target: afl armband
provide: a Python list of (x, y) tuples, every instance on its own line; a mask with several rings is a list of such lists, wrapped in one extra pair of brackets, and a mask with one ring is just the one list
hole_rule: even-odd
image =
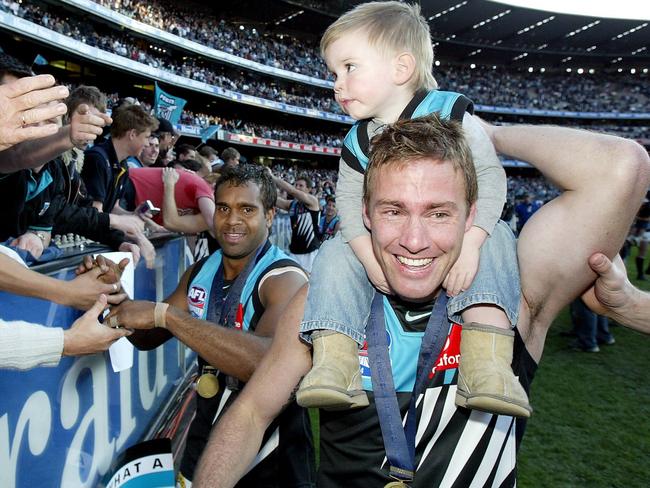
[(154, 326), (157, 328), (166, 328), (166, 314), (169, 304), (161, 302), (156, 302), (154, 310)]

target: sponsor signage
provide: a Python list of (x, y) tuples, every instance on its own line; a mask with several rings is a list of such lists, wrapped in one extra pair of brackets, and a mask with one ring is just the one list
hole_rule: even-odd
[[(133, 368), (113, 374), (107, 353), (75, 358), (64, 357), (55, 368), (41, 367), (26, 371), (0, 370), (0, 389), (2, 396), (0, 403), (0, 487), (5, 488), (62, 487), (97, 487), (100, 479), (113, 474), (110, 470), (112, 462), (129, 447), (146, 439), (150, 428), (172, 396), (177, 384), (191, 368), (195, 355), (173, 338), (155, 350), (135, 352)], [(174, 239), (157, 248), (161, 263), (166, 263), (154, 271), (146, 269), (142, 260), (135, 271), (135, 297), (155, 301), (174, 291), (184, 264), (179, 261), (184, 255), (184, 239)], [(0, 292), (0, 317), (4, 320), (24, 320), (49, 326), (68, 326), (81, 314), (76, 310), (44, 301)], [(50, 273), (58, 279), (74, 278), (74, 268), (67, 268)], [(122, 470), (122, 477), (113, 479), (113, 486), (133, 486), (124, 482), (126, 473)], [(162, 472), (155, 462), (150, 465), (151, 472)], [(169, 458), (161, 458), (162, 466), (170, 466)], [(135, 466), (128, 470), (131, 476), (136, 473)], [(139, 466), (143, 474), (146, 462)]]

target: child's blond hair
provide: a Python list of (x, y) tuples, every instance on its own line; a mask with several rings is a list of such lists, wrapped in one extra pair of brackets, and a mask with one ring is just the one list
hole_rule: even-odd
[(327, 28), (321, 40), (320, 48), (323, 58), (326, 49), (335, 41), (344, 35), (354, 31), (363, 31), (368, 37), (368, 43), (385, 53), (393, 54), (402, 51), (410, 52), (414, 56), (416, 64), (413, 82), (413, 89), (418, 90), (423, 89), (430, 90), (438, 87), (432, 73), (432, 69), (434, 57), (428, 24), (421, 14), (419, 5), (402, 3), (394, 1), (364, 3), (345, 13)]

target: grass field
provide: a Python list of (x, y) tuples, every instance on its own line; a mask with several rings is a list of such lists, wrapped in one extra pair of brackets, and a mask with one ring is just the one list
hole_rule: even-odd
[[(569, 316), (566, 311), (556, 321), (549, 334), (544, 354), (532, 388), (531, 399), (535, 411), (529, 424), (519, 455), (518, 487), (603, 487), (650, 487), (650, 349), (650, 338), (621, 327), (611, 327), (617, 343), (612, 346), (602, 346), (599, 353), (573, 352), (567, 348), (568, 338), (559, 336), (559, 331), (571, 329)], [(630, 277), (636, 276), (633, 266), (635, 256), (630, 256), (628, 269)], [(635, 282), (641, 288), (650, 290), (650, 282)]]

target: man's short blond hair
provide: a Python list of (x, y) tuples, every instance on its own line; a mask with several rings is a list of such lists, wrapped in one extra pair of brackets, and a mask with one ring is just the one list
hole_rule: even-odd
[(416, 90), (424, 89), (429, 90), (437, 88), (437, 84), (433, 76), (432, 71), (434, 56), (428, 23), (421, 14), (419, 5), (402, 3), (394, 1), (364, 3), (345, 13), (327, 28), (321, 40), (320, 49), (323, 57), (326, 50), (332, 43), (345, 35), (354, 31), (361, 31), (367, 34), (369, 44), (387, 54), (395, 54), (406, 51), (414, 56), (416, 65), (412, 87)]
[(455, 171), (460, 173), (464, 188), (467, 213), (478, 198), (477, 177), (471, 151), (465, 138), (461, 123), (453, 120), (443, 120), (436, 113), (424, 117), (399, 120), (393, 124), (387, 126), (383, 132), (372, 139), (369, 165), (364, 176), (363, 197), (364, 203), (368, 206), (373, 190), (375, 189), (377, 176), (381, 169), (387, 167), (402, 169), (411, 163), (425, 159), (442, 163), (451, 163)]

